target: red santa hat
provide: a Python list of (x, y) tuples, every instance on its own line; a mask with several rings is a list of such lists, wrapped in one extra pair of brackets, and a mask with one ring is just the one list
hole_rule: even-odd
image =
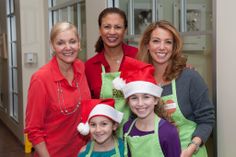
[(114, 99), (89, 99), (91, 100), (86, 100), (82, 103), (85, 105), (81, 108), (81, 112), (82, 122), (77, 126), (77, 130), (83, 135), (88, 135), (89, 133), (89, 124), (88, 126), (89, 121), (92, 117), (99, 116), (104, 116), (118, 123), (121, 123), (123, 117), (123, 113), (116, 110), (114, 107), (115, 102)]
[(123, 92), (125, 98), (127, 98), (132, 95), (138, 93), (144, 93), (152, 95), (158, 97), (160, 97), (163, 89), (159, 86), (157, 84), (154, 77), (154, 71), (155, 71), (154, 67), (150, 64), (145, 63), (132, 58), (126, 57), (123, 65), (122, 66), (121, 73), (120, 77), (118, 77), (113, 80), (113, 85), (115, 89), (120, 90)]

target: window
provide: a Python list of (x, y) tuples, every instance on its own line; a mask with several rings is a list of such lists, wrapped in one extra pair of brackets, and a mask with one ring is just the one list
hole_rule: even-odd
[(9, 105), (10, 115), (14, 120), (18, 121), (18, 73), (17, 54), (17, 44), (16, 29), (16, 25), (15, 6), (15, 1), (13, 0), (7, 0), (7, 23), (7, 27), (8, 51), (8, 55), (9, 69), (8, 73), (9, 77)]
[(79, 58), (84, 61), (86, 60), (86, 32), (85, 5), (85, 0), (48, 0), (49, 12), (49, 29), (50, 27), (50, 30), (53, 25), (54, 24), (61, 21), (67, 21), (72, 23), (76, 26), (77, 26), (79, 34), (80, 34), (80, 39), (82, 51), (79, 54)]

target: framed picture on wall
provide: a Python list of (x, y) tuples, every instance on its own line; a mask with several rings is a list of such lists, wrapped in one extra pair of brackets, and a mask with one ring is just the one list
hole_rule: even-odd
[(129, 35), (138, 35), (142, 34), (145, 29), (152, 21), (152, 1), (135, 0), (130, 0), (129, 3), (128, 10), (129, 20), (128, 18), (129, 28)]
[(152, 10), (150, 9), (144, 9), (138, 8), (134, 8), (134, 24), (135, 34), (142, 34), (147, 26), (152, 22)]

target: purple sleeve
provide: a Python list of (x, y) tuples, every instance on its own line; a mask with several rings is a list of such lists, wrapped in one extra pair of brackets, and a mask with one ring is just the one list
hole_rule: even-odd
[(176, 127), (168, 122), (168, 121), (162, 119), (159, 124), (159, 137), (162, 150), (165, 157), (179, 157), (181, 153), (181, 147), (178, 132)]
[(123, 132), (124, 134), (127, 133), (130, 126), (132, 122), (132, 120), (128, 120), (124, 125), (123, 128)]

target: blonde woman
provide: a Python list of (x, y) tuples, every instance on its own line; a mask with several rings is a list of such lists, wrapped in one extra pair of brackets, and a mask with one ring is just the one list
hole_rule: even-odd
[(28, 135), (29, 139), (32, 143), (35, 149), (34, 157), (55, 157), (76, 156), (82, 146), (86, 143), (87, 139), (78, 133), (76, 128), (80, 121), (80, 106), (82, 100), (90, 98), (90, 94), (84, 70), (84, 64), (79, 60), (77, 58), (80, 47), (80, 43), (77, 28), (69, 22), (61, 22), (54, 25), (51, 31), (50, 38), (52, 48), (55, 53), (54, 57), (45, 65), (32, 75), (30, 86), (28, 92), (28, 99), (26, 113), (26, 126), (25, 131)]

